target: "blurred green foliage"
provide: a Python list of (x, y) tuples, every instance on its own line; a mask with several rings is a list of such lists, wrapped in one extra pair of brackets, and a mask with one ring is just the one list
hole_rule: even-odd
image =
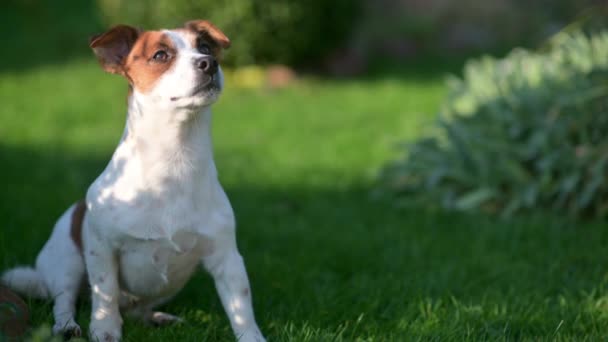
[(608, 31), (587, 34), (579, 31), (572, 33), (564, 32), (555, 36), (545, 51), (539, 53), (516, 49), (502, 60), (487, 57), (467, 63), (462, 80), (455, 78), (449, 82), (450, 92), (437, 127), (438, 134), (418, 141), (406, 148), (404, 159), (387, 167), (383, 176), (388, 188), (403, 198), (460, 210), (487, 210), (508, 216), (519, 210), (537, 208), (567, 212), (575, 216), (607, 217), (608, 211), (608, 100)]
[(331, 69), (330, 65), (359, 65), (392, 63), (401, 64), (408, 57), (435, 55), (467, 55), (479, 51), (501, 51), (513, 45), (533, 46), (572, 20), (582, 10), (592, 4), (595, 0), (541, 0), (532, 3), (515, 0), (480, 2), (476, 0), (337, 0), (333, 1), (313, 0), (228, 0), (224, 1), (195, 0), (5, 0), (0, 2), (0, 30), (11, 33), (2, 38), (8, 47), (0, 70), (17, 69), (51, 63), (61, 63), (84, 56), (91, 57), (87, 39), (117, 23), (132, 24), (146, 29), (179, 27), (187, 20), (199, 18), (209, 19), (219, 26), (233, 40), (233, 46), (226, 56), (226, 64), (233, 66), (279, 63), (309, 69)]
[(0, 4), (0, 30), (4, 33), (2, 38), (3, 46), (2, 63), (0, 63), (0, 71), (10, 70), (14, 71), (47, 64), (59, 64), (81, 56), (93, 56), (88, 46), (89, 37), (102, 30), (103, 26), (98, 17), (96, 4), (90, 0), (2, 0)]
[(332, 1), (316, 0), (228, 0), (224, 1), (206, 0), (164, 0), (152, 1), (97, 0), (105, 24), (128, 23), (146, 28), (169, 27), (180, 27), (185, 21), (197, 18), (210, 20), (224, 31), (233, 42), (230, 52), (226, 54), (227, 63), (241, 65), (259, 63), (281, 63), (295, 65), (305, 65), (322, 57), (348, 36), (359, 13), (358, 0), (336, 0)]

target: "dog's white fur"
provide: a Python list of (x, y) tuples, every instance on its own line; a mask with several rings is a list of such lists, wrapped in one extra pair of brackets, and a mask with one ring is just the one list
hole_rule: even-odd
[(200, 263), (213, 276), (217, 290), (238, 341), (265, 341), (254, 319), (248, 278), (242, 258), (237, 249), (233, 210), (219, 182), (213, 156), (210, 132), (211, 116), (210, 106), (219, 96), (223, 82), (221, 69), (216, 73), (221, 87), (192, 95), (196, 78), (194, 60), (202, 55), (190, 42), (187, 31), (163, 31), (173, 42), (178, 51), (177, 59), (171, 70), (162, 75), (150, 91), (141, 94), (136, 87), (129, 98), (127, 122), (122, 138), (108, 166), (90, 187), (86, 197), (87, 210), (82, 227), (83, 251), (79, 250), (70, 237), (71, 218), (76, 206), (70, 207), (57, 222), (50, 238), (38, 256), (35, 268), (20, 267), (6, 272), (1, 280), (11, 287), (30, 296), (54, 299), (54, 333), (69, 331), (79, 334), (80, 328), (74, 320), (75, 302), (86, 273), (92, 292), (92, 309), (90, 336), (101, 341), (120, 341), (122, 321), (119, 308), (157, 323), (178, 320), (176, 316), (152, 311), (154, 307), (168, 300), (181, 289)]

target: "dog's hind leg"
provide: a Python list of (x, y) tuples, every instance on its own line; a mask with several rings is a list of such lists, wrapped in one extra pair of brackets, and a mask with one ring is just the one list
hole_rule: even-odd
[(53, 329), (53, 333), (63, 335), (64, 338), (68, 339), (74, 337), (80, 337), (82, 333), (79, 325), (74, 321), (75, 313), (75, 305), (79, 290), (80, 283), (78, 286), (72, 286), (75, 284), (64, 284), (63, 289), (59, 291), (60, 287), (56, 288), (59, 293), (55, 295), (53, 311), (55, 322)]
[(58, 221), (50, 238), (38, 256), (36, 264), (36, 268), (41, 275), (48, 289), (49, 294), (54, 301), (53, 311), (55, 323), (53, 327), (53, 334), (60, 334), (67, 338), (81, 336), (81, 329), (75, 321), (75, 304), (80, 291), (82, 282), (85, 276), (85, 266), (83, 256), (70, 235), (71, 221), (74, 206), (72, 206)]

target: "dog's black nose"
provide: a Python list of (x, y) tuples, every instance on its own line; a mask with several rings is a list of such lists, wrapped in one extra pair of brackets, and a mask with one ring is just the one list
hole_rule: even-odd
[(214, 57), (212, 56), (204, 56), (197, 60), (197, 67), (202, 70), (205, 74), (210, 75), (212, 75), (216, 73), (218, 68), (218, 64)]

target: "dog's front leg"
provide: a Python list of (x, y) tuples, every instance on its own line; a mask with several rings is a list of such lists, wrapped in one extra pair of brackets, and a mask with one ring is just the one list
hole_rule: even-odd
[(122, 319), (120, 315), (119, 308), (120, 291), (118, 281), (118, 268), (117, 261), (114, 249), (94, 232), (87, 229), (83, 233), (85, 259), (92, 296), (92, 310), (91, 321), (89, 330), (91, 341), (110, 342), (115, 342), (121, 340), (121, 333)]
[(237, 249), (234, 232), (234, 228), (230, 228), (221, 233), (223, 236), (213, 241), (214, 251), (211, 255), (202, 258), (202, 262), (206, 270), (211, 274), (214, 279), (215, 285), (224, 308), (230, 320), (234, 332), (238, 341), (243, 342), (261, 342), (265, 341), (255, 321), (252, 305), (250, 286), (243, 260)]

